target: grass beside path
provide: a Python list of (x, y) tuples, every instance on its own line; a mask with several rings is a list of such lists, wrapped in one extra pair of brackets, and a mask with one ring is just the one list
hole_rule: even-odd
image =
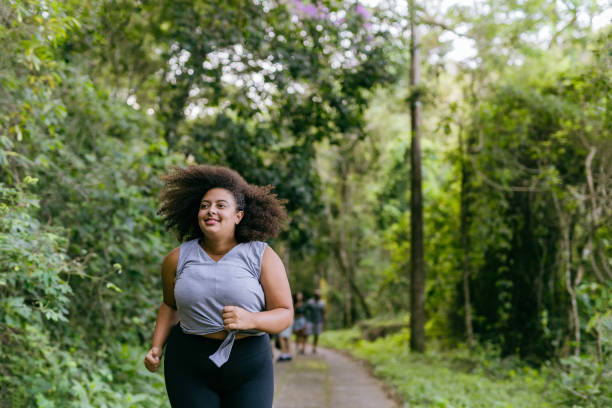
[(358, 329), (325, 332), (321, 338), (321, 344), (328, 347), (346, 350), (355, 357), (368, 361), (372, 365), (375, 375), (395, 388), (407, 407), (426, 407), (455, 408), (463, 407), (486, 408), (526, 408), (559, 406), (552, 402), (552, 396), (547, 389), (546, 376), (533, 368), (525, 366), (515, 359), (488, 358), (486, 352), (469, 354), (466, 350), (458, 350), (441, 352), (432, 350), (424, 354), (410, 353), (408, 345), (409, 334), (407, 330), (371, 342), (363, 340)]

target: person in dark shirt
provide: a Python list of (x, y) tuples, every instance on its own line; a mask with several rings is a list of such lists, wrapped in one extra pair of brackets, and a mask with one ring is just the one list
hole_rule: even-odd
[(296, 339), (296, 349), (298, 354), (304, 354), (307, 336), (307, 321), (306, 317), (307, 309), (306, 303), (304, 302), (303, 293), (300, 291), (295, 293), (294, 298), (294, 312), (293, 333), (295, 333)]
[(312, 353), (316, 355), (316, 350), (318, 342), (318, 336), (322, 333), (325, 322), (325, 302), (321, 299), (321, 290), (316, 289), (314, 293), (314, 298), (309, 299), (307, 306), (308, 311), (307, 314), (308, 324), (307, 322), (308, 335), (313, 335), (313, 340)]

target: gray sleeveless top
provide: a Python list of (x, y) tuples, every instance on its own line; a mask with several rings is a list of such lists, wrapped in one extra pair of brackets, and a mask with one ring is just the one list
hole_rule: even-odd
[[(218, 261), (214, 261), (201, 247), (198, 238), (181, 244), (176, 274), (174, 294), (181, 327), (184, 333), (202, 335), (226, 330), (223, 324), (222, 311), (224, 306), (239, 306), (251, 312), (260, 312), (266, 309), (264, 293), (260, 283), (261, 263), (266, 243), (258, 241), (239, 243)], [(236, 333), (255, 335), (261, 335), (265, 333), (253, 330), (244, 331), (230, 331), (216, 352), (209, 357), (219, 367), (229, 359)]]

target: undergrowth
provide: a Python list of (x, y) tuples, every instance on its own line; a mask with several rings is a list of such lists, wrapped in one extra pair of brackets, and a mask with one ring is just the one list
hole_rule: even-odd
[(328, 347), (346, 350), (355, 357), (368, 361), (372, 365), (374, 373), (397, 390), (406, 407), (425, 407), (454, 408), (464, 407), (501, 408), (517, 408), (548, 407), (559, 406), (557, 397), (549, 387), (549, 373), (525, 365), (515, 358), (500, 358), (495, 350), (483, 347), (471, 353), (464, 349), (457, 349), (450, 351), (441, 351), (432, 346), (425, 354), (411, 353), (409, 349), (409, 331), (405, 329), (398, 333), (371, 341), (362, 340), (360, 330), (352, 329), (325, 332), (321, 338), (321, 344)]

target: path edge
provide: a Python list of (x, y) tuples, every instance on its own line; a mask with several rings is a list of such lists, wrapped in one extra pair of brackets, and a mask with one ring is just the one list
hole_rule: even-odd
[(398, 392), (395, 386), (387, 382), (380, 376), (374, 372), (374, 365), (370, 362), (364, 359), (355, 356), (345, 349), (338, 349), (327, 347), (323, 347), (319, 346), (319, 348), (324, 348), (330, 351), (338, 353), (348, 358), (354, 362), (364, 367), (370, 377), (380, 384), (386, 396), (396, 404), (398, 408), (403, 407), (405, 402)]

